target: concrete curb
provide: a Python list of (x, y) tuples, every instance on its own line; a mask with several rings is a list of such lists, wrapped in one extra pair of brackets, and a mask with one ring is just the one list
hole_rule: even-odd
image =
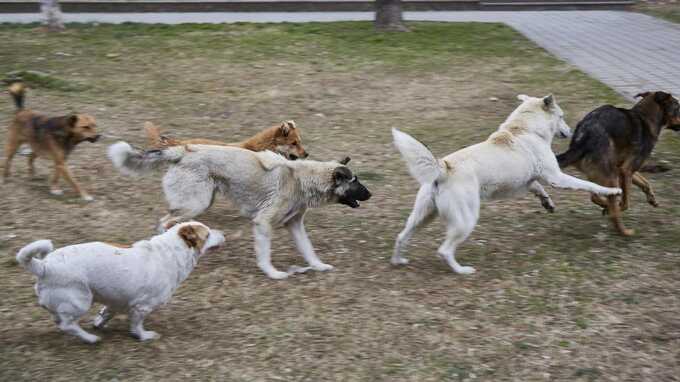
[[(157, 12), (370, 12), (374, 11), (374, 1), (356, 0), (294, 0), (290, 1), (264, 0), (198, 1), (138, 1), (132, 2), (110, 1), (62, 1), (61, 5), (63, 13), (134, 13)], [(634, 4), (634, 0), (580, 0), (558, 1), (551, 0), (533, 1), (492, 0), (488, 1), (478, 0), (407, 0), (402, 3), (405, 11), (457, 11), (482, 10), (486, 11), (539, 10), (623, 10)], [(0, 13), (39, 13), (39, 3), (32, 1), (0, 1)]]

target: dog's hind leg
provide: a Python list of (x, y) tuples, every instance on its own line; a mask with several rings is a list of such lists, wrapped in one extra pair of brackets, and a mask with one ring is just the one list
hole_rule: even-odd
[(211, 206), (214, 199), (215, 187), (215, 181), (209, 175), (209, 170), (205, 167), (195, 167), (186, 169), (182, 167), (171, 167), (163, 178), (163, 188), (166, 199), (168, 203), (170, 213), (160, 219), (158, 230), (162, 233), (173, 225), (193, 218), (201, 214)]
[(10, 175), (11, 171), (10, 169), (12, 160), (18, 149), (20, 145), (19, 139), (14, 129), (10, 128), (7, 134), (7, 138), (5, 146), (5, 158), (3, 170), (3, 179), (6, 180)]
[(322, 262), (315, 253), (311, 242), (306, 232), (303, 221), (304, 215), (300, 214), (289, 221), (286, 225), (286, 227), (291, 234), (299, 251), (303, 256), (306, 262), (310, 265), (312, 269), (319, 271), (324, 271), (333, 270), (333, 266)]
[(529, 186), (529, 191), (539, 198), (544, 209), (551, 213), (553, 213), (555, 209), (554, 203), (549, 195), (538, 181), (533, 181)]
[(621, 202), (620, 206), (621, 211), (625, 211), (629, 208), (630, 190), (632, 183), (632, 175), (627, 171), (622, 171), (619, 177), (619, 184), (622, 189)]
[(634, 172), (632, 178), (633, 184), (640, 188), (645, 194), (647, 199), (647, 202), (654, 207), (658, 207), (659, 205), (656, 200), (655, 195), (651, 186), (647, 179), (642, 176), (639, 172)]
[(616, 195), (609, 195), (608, 198), (608, 213), (613, 224), (618, 231), (624, 236), (630, 236), (634, 235), (634, 230), (626, 228), (623, 224), (621, 213), (621, 208)]
[(418, 191), (413, 209), (407, 220), (405, 228), (399, 234), (395, 243), (394, 253), (390, 262), (394, 265), (399, 265), (408, 264), (409, 260), (401, 255), (403, 248), (408, 242), (416, 230), (421, 226), (432, 220), (435, 215), (436, 209), (434, 201), (434, 194), (433, 185), (423, 185)]
[(288, 277), (288, 273), (279, 271), (271, 264), (271, 239), (272, 229), (270, 223), (265, 219), (255, 219), (253, 223), (254, 223), (253, 231), (255, 239), (255, 248), (257, 259), (257, 265), (267, 276), (273, 279), (284, 279)]
[[(68, 290), (59, 289), (49, 291), (49, 302), (47, 307), (56, 317), (55, 321), (60, 329), (66, 333), (73, 335), (90, 344), (98, 342), (101, 339), (97, 336), (87, 332), (80, 327), (78, 323), (79, 318), (86, 314), (90, 307), (92, 302), (92, 294), (84, 290)], [(41, 301), (44, 296), (40, 295)]]
[(479, 217), (479, 207), (480, 203), (479, 196), (470, 194), (466, 197), (462, 196), (454, 200), (455, 195), (444, 196), (448, 202), (448, 206), (443, 206), (442, 197), (438, 197), (437, 202), (440, 214), (445, 220), (447, 224), (447, 228), (446, 239), (438, 249), (438, 253), (457, 274), (470, 274), (476, 272), (473, 267), (460, 265), (455, 258), (455, 254), (457, 246), (464, 242), (471, 233), (476, 225)]
[(98, 313), (93, 320), (92, 324), (95, 329), (100, 329), (104, 328), (109, 321), (114, 317), (115, 313), (108, 307), (104, 306)]
[(146, 341), (155, 339), (160, 338), (159, 334), (153, 331), (144, 330), (143, 326), (143, 322), (145, 318), (152, 310), (153, 308), (136, 306), (131, 309), (129, 314), (130, 326), (130, 332), (132, 336), (142, 341)]

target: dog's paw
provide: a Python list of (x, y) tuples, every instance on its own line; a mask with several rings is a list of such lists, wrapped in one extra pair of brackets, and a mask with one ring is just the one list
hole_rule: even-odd
[(133, 333), (134, 337), (141, 341), (149, 341), (154, 340), (160, 338), (160, 334), (156, 332), (152, 331), (144, 331), (140, 333)]
[(95, 344), (97, 343), (102, 339), (98, 336), (89, 334), (86, 336), (82, 336), (81, 339), (84, 342), (88, 344)]
[(267, 273), (267, 275), (269, 278), (277, 280), (286, 279), (289, 275), (288, 273), (279, 271), (278, 270), (274, 270)]
[(606, 188), (605, 187), (606, 191), (605, 195), (618, 195), (622, 194), (622, 189), (620, 188)]
[(90, 196), (92, 195), (85, 195), (81, 196), (82, 200), (86, 202), (89, 202), (94, 201), (94, 197)]
[(317, 264), (311, 265), (311, 268), (316, 271), (329, 271), (334, 269), (335, 268), (331, 265), (323, 263), (321, 263)]
[(647, 202), (652, 206), (656, 208), (657, 207), (659, 207), (659, 203), (654, 199), (648, 199)]
[(50, 192), (50, 194), (57, 196), (59, 196), (63, 195), (63, 190), (59, 189), (51, 189)]
[(391, 264), (396, 266), (401, 265), (405, 265), (409, 264), (409, 260), (407, 258), (401, 257), (392, 257), (390, 261)]
[(470, 266), (460, 266), (456, 268), (455, 267), (454, 271), (459, 274), (472, 274), (476, 272), (475, 268), (474, 268)]

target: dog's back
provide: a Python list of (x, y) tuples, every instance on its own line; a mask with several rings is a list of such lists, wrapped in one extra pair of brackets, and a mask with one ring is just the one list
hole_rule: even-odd
[(588, 113), (577, 125), (573, 138), (567, 151), (557, 156), (560, 167), (574, 165), (580, 168), (584, 165), (600, 167), (600, 171), (610, 172), (615, 170), (617, 165), (627, 157), (632, 156), (638, 157), (640, 164), (648, 157), (655, 144), (655, 140), (648, 136), (644, 118), (634, 111), (615, 107), (611, 105), (604, 105)]

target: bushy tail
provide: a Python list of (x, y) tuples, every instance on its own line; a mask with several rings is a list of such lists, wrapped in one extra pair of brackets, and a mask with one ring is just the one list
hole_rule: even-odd
[(393, 128), (392, 131), (395, 146), (399, 151), (407, 164), (410, 173), (421, 185), (430, 184), (434, 182), (445, 174), (445, 168), (442, 162), (436, 159), (429, 149), (423, 144), (407, 134)]
[(165, 148), (167, 147), (181, 145), (180, 141), (173, 138), (162, 135), (159, 127), (150, 122), (145, 122), (144, 127), (147, 139), (147, 143), (150, 148)]
[(38, 277), (42, 277), (45, 272), (45, 265), (42, 260), (34, 258), (37, 255), (45, 256), (44, 255), (53, 251), (53, 243), (49, 240), (39, 240), (27, 245), (20, 250), (16, 256), (17, 262), (23, 267)]
[(563, 153), (556, 156), (557, 160), (559, 164), (560, 168), (564, 168), (577, 162), (583, 157), (584, 153), (581, 147), (577, 147), (571, 146), (567, 151)]
[(9, 86), (8, 90), (14, 101), (17, 110), (21, 110), (24, 108), (25, 94), (25, 87), (24, 83), (20, 82), (14, 82)]
[(108, 156), (114, 166), (122, 173), (126, 175), (136, 175), (146, 173), (161, 167), (166, 164), (178, 162), (188, 150), (183, 146), (175, 146), (163, 149), (143, 151), (133, 148), (128, 143), (121, 141), (110, 146), (108, 150)]

